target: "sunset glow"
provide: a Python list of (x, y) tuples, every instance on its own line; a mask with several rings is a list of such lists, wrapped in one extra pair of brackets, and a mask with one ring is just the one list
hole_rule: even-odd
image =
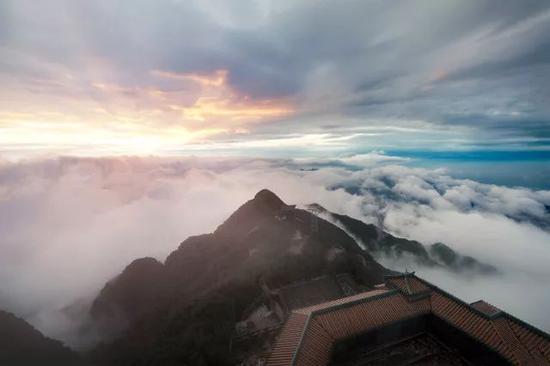
[(22, 111), (0, 111), (0, 146), (9, 151), (10, 147), (32, 152), (38, 150), (85, 155), (104, 155), (135, 154), (139, 155), (162, 154), (192, 145), (206, 142), (212, 136), (234, 133), (247, 133), (249, 124), (267, 123), (277, 118), (291, 115), (295, 110), (289, 103), (277, 100), (258, 100), (241, 95), (228, 84), (228, 70), (218, 70), (210, 74), (181, 74), (154, 70), (149, 73), (158, 86), (136, 86), (130, 87), (104, 81), (91, 81), (88, 86), (95, 92), (94, 98), (85, 98), (76, 102), (69, 98), (62, 104), (51, 104), (38, 100), (31, 108), (27, 107)]
[(489, 16), (476, 5), (451, 1), (436, 5), (403, 2), (391, 10), (379, 3), (352, 2), (343, 7), (290, 1), (247, 1), (234, 5), (213, 1), (140, 0), (136, 5), (54, 0), (55, 6), (40, 2), (0, 0), (0, 153), (4, 157), (67, 154), (98, 156), (117, 154), (182, 154), (220, 150), (236, 155), (264, 152), (292, 156), (304, 141), (312, 141), (319, 150), (311, 154), (359, 153), (370, 150), (501, 150), (550, 151), (548, 88), (548, 40), (550, 13), (546, 5), (501, 7)]

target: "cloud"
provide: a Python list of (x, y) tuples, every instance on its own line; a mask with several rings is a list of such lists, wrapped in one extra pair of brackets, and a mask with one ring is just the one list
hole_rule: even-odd
[(289, 166), (293, 162), (294, 167), (303, 169), (308, 168), (314, 169), (320, 167), (333, 167), (337, 166), (357, 169), (362, 168), (371, 167), (384, 164), (407, 162), (408, 158), (387, 155), (382, 151), (373, 151), (368, 153), (339, 156), (328, 158), (309, 157), (305, 158), (296, 158), (288, 161)]
[[(430, 244), (441, 240), (461, 253), (499, 267), (505, 274), (500, 277), (468, 279), (435, 272), (406, 263), (385, 263), (397, 269), (415, 269), (429, 280), (468, 299), (484, 298), (522, 318), (546, 329), (550, 327), (544, 314), (550, 303), (547, 297), (538, 295), (548, 293), (550, 242), (549, 222), (550, 192), (490, 185), (450, 177), (442, 170), (417, 169), (399, 165), (400, 160), (374, 152), (365, 156), (337, 158), (319, 161), (312, 170), (313, 161), (222, 158), (65, 158), (22, 163), (0, 162), (0, 306), (23, 316), (47, 333), (77, 345), (73, 324), (63, 320), (58, 310), (76, 299), (89, 298), (133, 259), (143, 256), (153, 256), (162, 260), (187, 236), (212, 231), (238, 207), (262, 188), (268, 188), (278, 193), (285, 201), (301, 205), (318, 202), (330, 210), (379, 224), (394, 234)], [(537, 306), (525, 305), (523, 299), (533, 295), (540, 301)]]
[[(38, 150), (46, 145), (65, 145), (81, 131), (90, 129), (95, 144), (77, 143), (77, 151), (98, 149), (96, 145), (115, 143), (92, 133), (107, 126), (106, 135), (120, 129), (142, 138), (153, 135), (174, 135), (173, 126), (187, 132), (204, 128), (203, 134), (194, 137), (195, 142), (261, 141), (266, 133), (273, 139), (287, 136), (288, 130), (317, 135), (329, 124), (334, 138), (347, 138), (348, 147), (395, 148), (405, 143), (425, 147), (503, 146), (527, 148), (548, 146), (550, 120), (548, 75), (550, 62), (549, 46), (550, 6), (546, 1), (478, 1), (474, 3), (451, 1), (435, 5), (429, 1), (400, 1), (391, 3), (351, 1), (344, 5), (302, 1), (235, 1), (230, 8), (222, 1), (179, 1), (175, 0), (119, 2), (102, 1), (92, 2), (57, 0), (47, 5), (26, 1), (1, 1), (0, 63), (1, 109), (11, 114), (0, 118), (0, 130), (4, 136), (18, 126), (24, 138), (15, 141), (20, 149), (26, 141)], [(214, 80), (220, 69), (226, 73), (224, 88), (211, 100), (214, 83), (202, 89), (184, 79), (165, 76), (202, 75), (194, 81)], [(37, 125), (48, 126), (69, 136), (59, 141), (36, 140)], [(377, 136), (359, 135), (351, 129), (379, 127)], [(238, 120), (237, 126), (226, 121), (224, 132), (210, 130), (224, 118)], [(183, 149), (190, 143), (183, 133), (177, 145)], [(197, 125), (197, 118), (212, 122)], [(124, 146), (127, 154), (138, 153)]]

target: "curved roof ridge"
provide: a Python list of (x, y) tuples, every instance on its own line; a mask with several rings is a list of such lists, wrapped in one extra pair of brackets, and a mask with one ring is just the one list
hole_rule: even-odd
[(396, 291), (385, 289), (375, 289), (377, 290), (372, 290), (330, 301), (294, 310), (294, 312), (305, 314), (310, 314), (316, 312), (325, 310), (345, 305), (350, 305), (354, 303), (357, 303), (370, 300), (373, 300), (381, 295), (386, 295), (395, 293)]
[[(550, 337), (543, 332), (519, 320), (491, 305), (490, 315), (473, 305), (480, 302), (469, 304), (411, 273), (386, 276), (386, 287), (294, 310), (287, 323), (292, 321), (295, 327), (289, 330), (285, 326), (267, 362), (268, 366), (313, 365), (327, 365), (330, 361), (330, 351), (334, 342), (406, 320), (429, 314), (441, 319), (452, 327), (461, 331), (512, 364), (532, 366), (550, 365)], [(296, 326), (296, 318), (300, 319)]]

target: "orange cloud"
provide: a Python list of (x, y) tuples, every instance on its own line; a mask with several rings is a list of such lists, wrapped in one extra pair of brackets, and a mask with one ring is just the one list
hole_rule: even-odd
[(218, 70), (210, 75), (206, 74), (184, 73), (177, 73), (158, 70), (153, 70), (151, 74), (162, 78), (180, 80), (185, 81), (189, 81), (197, 83), (203, 86), (213, 86), (218, 87), (226, 84), (228, 72), (227, 70)]
[(254, 120), (279, 117), (292, 113), (292, 109), (286, 106), (273, 104), (269, 102), (246, 104), (232, 104), (229, 100), (205, 98), (201, 97), (190, 107), (182, 108), (184, 117), (192, 120), (205, 121), (212, 119), (225, 119), (231, 121), (241, 121)]
[[(21, 99), (8, 104), (0, 103), (5, 108), (0, 113), (0, 145), (14, 147), (37, 146), (55, 149), (79, 146), (105, 154), (154, 154), (164, 150), (174, 150), (194, 144), (202, 144), (219, 134), (248, 133), (251, 124), (291, 115), (294, 111), (293, 105), (283, 100), (258, 100), (244, 96), (230, 86), (227, 70), (219, 70), (209, 74), (181, 74), (155, 70), (150, 73), (156, 77), (173, 81), (177, 87), (167, 89), (156, 86), (127, 86), (101, 80), (87, 81), (88, 89), (82, 89), (82, 81), (75, 80), (73, 85), (63, 86), (63, 94), (50, 93), (41, 95), (37, 100)], [(195, 88), (178, 88), (177, 83), (193, 83)]]
[(186, 106), (182, 106), (174, 103), (169, 105), (169, 108), (173, 110), (181, 110), (183, 119), (187, 120), (207, 122), (220, 122), (224, 123), (260, 121), (271, 118), (275, 118), (291, 114), (294, 110), (289, 104), (280, 101), (262, 100), (253, 100), (236, 92), (228, 83), (227, 79), (228, 75), (228, 70), (218, 70), (211, 74), (176, 73), (154, 70), (152, 75), (167, 79), (178, 80), (186, 82), (192, 82), (201, 86), (201, 92), (192, 105)]

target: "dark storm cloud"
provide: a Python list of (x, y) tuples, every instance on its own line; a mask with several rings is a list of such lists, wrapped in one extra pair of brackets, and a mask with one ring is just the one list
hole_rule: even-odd
[[(32, 2), (24, 1), (1, 1), (0, 44), (3, 55), (0, 68), (3, 79), (8, 74), (20, 83), (32, 78), (54, 79), (61, 69), (71, 71), (84, 80), (98, 75), (88, 64), (108, 63), (108, 71), (102, 70), (99, 75), (121, 85), (167, 87), (150, 77), (151, 70), (191, 73), (212, 72), (218, 69), (228, 69), (230, 86), (251, 98), (287, 98), (299, 106), (298, 114), (314, 116), (339, 113), (342, 125), (361, 125), (363, 118), (396, 118), (404, 121), (419, 119), (431, 124), (448, 128), (457, 125), (490, 133), (539, 138), (548, 135), (550, 84), (546, 76), (550, 71), (550, 4), (546, 1), (415, 1), (345, 1), (341, 2), (293, 1), (237, 1), (229, 3), (210, 1), (72, 1)], [(313, 129), (317, 127), (314, 117), (301, 121)]]

